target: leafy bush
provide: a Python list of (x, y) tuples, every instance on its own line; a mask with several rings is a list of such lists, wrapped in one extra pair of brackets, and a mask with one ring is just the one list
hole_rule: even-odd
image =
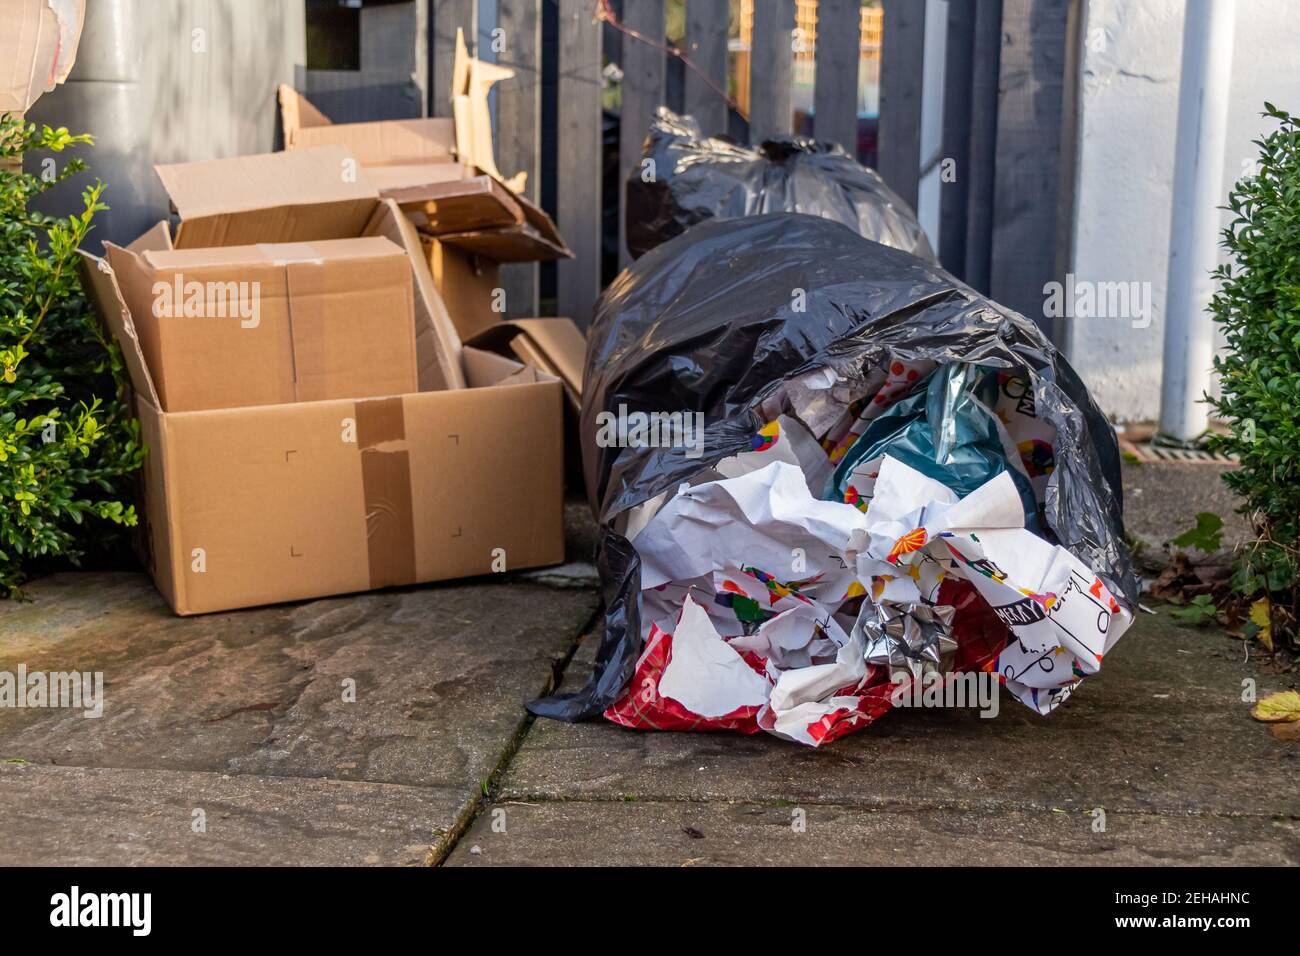
[(1214, 273), (1219, 285), (1210, 309), (1226, 335), (1229, 351), (1215, 360), (1223, 397), (1208, 400), (1231, 431), (1212, 440), (1214, 448), (1238, 456), (1240, 467), (1224, 474), (1226, 483), (1246, 500), (1242, 510), (1252, 522), (1258, 540), (1241, 556), (1234, 584), (1243, 595), (1264, 594), (1271, 602), (1273, 635), (1295, 636), (1300, 563), (1300, 120), (1268, 103), (1263, 114), (1279, 121), (1279, 128), (1255, 143), (1261, 149), (1257, 171), (1240, 180), (1228, 196), (1233, 219), (1222, 233), (1232, 260)]
[(144, 457), (138, 430), (126, 404), (127, 381), (119, 348), (106, 334), (84, 298), (77, 273), (77, 250), (91, 228), (93, 214), (107, 208), (100, 200), (103, 184), (99, 182), (82, 192), (83, 211), (63, 219), (31, 211), (31, 199), (86, 168), (81, 160), (66, 161), (56, 173), (52, 158), (46, 175), (23, 174), (21, 154), (39, 149), (56, 153), (91, 141), (88, 136), (73, 136), (65, 129), (35, 128), (7, 115), (0, 118), (0, 594), (12, 595), (34, 566), (61, 559), (75, 563), (90, 549), (100, 550), (138, 518), (128, 499), (134, 473)]

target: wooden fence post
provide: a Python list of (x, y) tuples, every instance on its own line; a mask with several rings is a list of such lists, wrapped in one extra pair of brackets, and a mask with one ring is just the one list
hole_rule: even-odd
[[(663, 102), (666, 67), (664, 51), (625, 34), (622, 44), (622, 99), (620, 119), (619, 178), (619, 235), (620, 267), (625, 267), (632, 261), (625, 244), (626, 227), (626, 192), (624, 185), (633, 168), (639, 164), (643, 144), (656, 108)], [(629, 30), (634, 30), (653, 41), (663, 44), (665, 37), (664, 0), (635, 0), (624, 4), (623, 22)]]
[(1045, 325), (1042, 287), (1055, 277), (1063, 106), (1067, 49), (1069, 0), (1003, 0), (994, 202), (989, 293), (998, 302)]
[(976, 0), (973, 22), (970, 131), (966, 176), (967, 215), (963, 270), (959, 275), (964, 281), (985, 295), (989, 294), (995, 181), (999, 70), (1001, 35), (1002, 0)]
[(592, 5), (586, 0), (558, 0), (557, 179), (557, 224), (576, 258), (557, 262), (557, 297), (558, 315), (570, 317), (584, 330), (591, 322), (593, 306), (601, 290), (601, 181), (602, 163), (601, 140), (601, 25), (592, 20)]
[[(541, 0), (511, 0), (499, 6), (497, 23), (504, 48), (497, 53), (497, 64), (514, 69), (516, 76), (499, 84), (497, 91), (497, 129), (496, 164), (507, 177), (525, 170), (528, 175), (524, 195), (540, 205), (541, 149)], [(503, 266), (501, 277), (507, 313), (511, 317), (536, 316), (538, 311), (539, 268), (537, 263), (514, 263)]]
[(883, 0), (883, 12), (878, 159), (878, 171), (892, 189), (915, 210), (917, 205), (920, 170), (920, 141), (926, 4), (908, 0)]
[[(722, 90), (727, 90), (727, 46), (729, 19), (729, 0), (687, 0), (685, 50), (686, 56)], [(707, 136), (725, 134), (728, 129), (728, 105), (725, 98), (692, 69), (687, 68), (685, 72), (684, 104), (686, 112), (698, 120), (701, 130)]]
[(430, 26), (432, 54), (429, 112), (430, 116), (451, 117), (451, 81), (457, 27), (464, 31), (466, 41), (472, 52), (476, 39), (477, 21), (475, 0), (430, 0), (433, 5), (433, 14)]
[(861, 39), (861, 13), (859, 0), (818, 0), (817, 8), (816, 69), (814, 96), (814, 131), (816, 138), (840, 143), (850, 155), (856, 156), (858, 81)]
[(795, 0), (759, 0), (754, 7), (752, 51), (750, 75), (750, 140), (756, 144), (775, 134), (790, 133), (792, 124), (791, 89), (793, 75), (793, 32), (795, 24)]

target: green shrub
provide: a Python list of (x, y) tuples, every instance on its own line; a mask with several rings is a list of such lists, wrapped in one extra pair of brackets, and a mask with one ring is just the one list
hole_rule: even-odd
[(0, 595), (12, 595), (32, 568), (64, 561), (75, 563), (89, 550), (101, 550), (138, 518), (129, 502), (133, 475), (144, 457), (138, 430), (126, 404), (127, 382), (120, 352), (89, 307), (80, 287), (77, 250), (91, 228), (93, 214), (107, 208), (101, 201), (102, 182), (82, 192), (83, 211), (63, 219), (31, 211), (31, 199), (86, 168), (80, 160), (49, 164), (41, 176), (22, 173), (21, 154), (39, 150), (54, 154), (91, 141), (87, 136), (71, 136), (66, 129), (35, 128), (7, 115), (0, 118)]
[(1240, 467), (1224, 474), (1226, 483), (1246, 500), (1242, 510), (1252, 522), (1258, 540), (1241, 555), (1234, 584), (1245, 595), (1263, 595), (1270, 599), (1274, 635), (1294, 638), (1300, 558), (1300, 120), (1268, 103), (1265, 115), (1280, 121), (1277, 129), (1255, 143), (1261, 149), (1257, 170), (1238, 181), (1228, 198), (1233, 218), (1222, 240), (1232, 259), (1214, 273), (1219, 285), (1210, 309), (1226, 335), (1228, 351), (1215, 360), (1223, 397), (1208, 400), (1231, 431), (1212, 440), (1215, 448), (1238, 456)]

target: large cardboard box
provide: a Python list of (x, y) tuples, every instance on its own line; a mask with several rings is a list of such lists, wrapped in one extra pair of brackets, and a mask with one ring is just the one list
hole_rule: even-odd
[(356, 398), (402, 394), (417, 390), (412, 268), (405, 250), (383, 236), (194, 249), (123, 249), (106, 243), (108, 257), (131, 314), (163, 408), (172, 412), (339, 398)]
[[(402, 395), (188, 411), (166, 410), (111, 260), (84, 253), (86, 283), (123, 351), (146, 446), (144, 552), (156, 584), (178, 614), (191, 614), (543, 565), (562, 561), (562, 383), (547, 374), (487, 351), (456, 346), (454, 376), (431, 327), (439, 313), (450, 330), (413, 230), (392, 201), (380, 200), (364, 178), (351, 182), (336, 175), (346, 150), (334, 148), (201, 163), (229, 185), (223, 209), (216, 197), (195, 207), (179, 201), (181, 220), (171, 244), (185, 249), (187, 237), (202, 236), (201, 245), (318, 241), (379, 233), (402, 240), (413, 269), (419, 391)], [(163, 244), (161, 225), (133, 245), (135, 251)], [(178, 180), (173, 170), (163, 172), (175, 203)], [(332, 166), (333, 181), (313, 174)]]

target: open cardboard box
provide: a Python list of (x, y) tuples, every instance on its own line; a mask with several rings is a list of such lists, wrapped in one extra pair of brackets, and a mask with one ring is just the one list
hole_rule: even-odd
[[(286, 151), (329, 143), (346, 145), (356, 154), (370, 180), (416, 224), (436, 288), (462, 341), (520, 359), (530, 366), (563, 379), (572, 409), (569, 415), (570, 459), (577, 457), (577, 418), (586, 340), (571, 319), (524, 319), (504, 323), (497, 297), (501, 263), (573, 257), (551, 218), (497, 176), (476, 165), (495, 171), (485, 110), (486, 80), (476, 81), (473, 74), (483, 64), (467, 57), (462, 37), (458, 34), (453, 100), (458, 120), (435, 118), (335, 124), (301, 94), (283, 84), (279, 90), (281, 124)], [(569, 468), (571, 476), (581, 476), (581, 468)]]
[(339, 146), (158, 168), (181, 221), (174, 235), (161, 223), (131, 245), (133, 250), (296, 242), (385, 234), (408, 251), (413, 270), (419, 391), (403, 395), (189, 411), (169, 411), (160, 396), (136, 326), (150, 319), (128, 309), (111, 262), (83, 252), (86, 284), (123, 351), (147, 453), (144, 475), (144, 557), (159, 589), (178, 614), (191, 614), (550, 564), (563, 560), (561, 426), (564, 385), (549, 374), (476, 348), (461, 348), (435, 290), (413, 228), (391, 200), (383, 200), (365, 177), (345, 175), (353, 158)]
[(279, 95), (282, 132), (286, 151), (328, 144), (343, 145), (353, 153), (383, 197), (395, 200), (425, 234), (436, 235), (443, 242), (501, 262), (539, 261), (573, 256), (552, 221), (543, 209), (511, 189), (498, 177), (458, 157), (456, 129), (452, 119), (431, 118), (335, 124), (293, 88), (281, 84)]

